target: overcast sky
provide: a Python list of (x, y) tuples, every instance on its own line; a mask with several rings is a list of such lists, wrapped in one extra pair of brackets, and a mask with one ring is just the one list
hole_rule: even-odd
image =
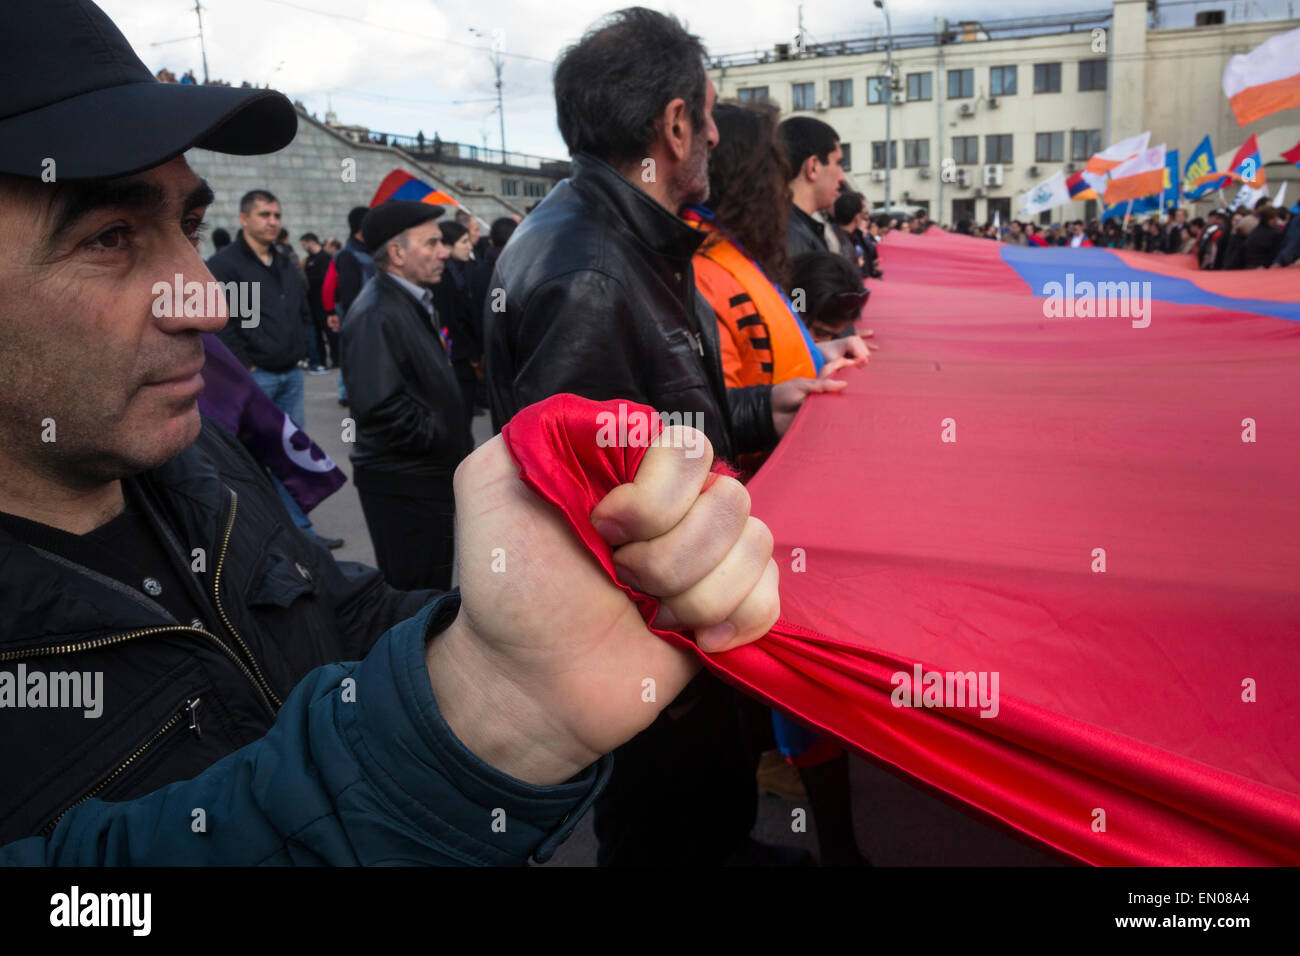
[[(558, 157), (568, 154), (555, 126), (549, 74), (556, 54), (603, 14), (629, 4), (615, 0), (279, 0), (204, 0), (203, 22), (210, 76), (234, 82), (269, 83), (323, 118), (330, 105), (341, 121), (385, 132), (433, 137), (499, 148), (500, 139), (488, 39), (477, 38), (472, 31), (498, 32), (503, 40), (506, 140), (509, 149)], [(643, 0), (647, 6), (680, 16), (714, 54), (742, 52), (789, 41), (796, 32), (799, 4), (790, 0)], [(193, 0), (98, 0), (153, 71), (166, 66), (179, 76), (188, 68), (203, 78)], [(890, 0), (894, 32), (931, 28), (936, 15), (957, 19), (989, 19), (1106, 8), (1109, 0), (956, 0)], [(808, 0), (803, 5), (805, 31), (811, 42), (883, 32), (883, 15), (867, 0)], [(1167, 7), (1163, 26), (1183, 25), (1197, 7), (1227, 9), (1230, 19), (1287, 16), (1289, 8), (1300, 9), (1298, 0), (1208, 0), (1195, 6)]]

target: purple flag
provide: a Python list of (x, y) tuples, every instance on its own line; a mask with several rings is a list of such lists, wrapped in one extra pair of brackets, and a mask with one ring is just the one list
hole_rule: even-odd
[(304, 511), (308, 512), (345, 483), (346, 477), (334, 462), (265, 394), (242, 364), (214, 334), (202, 334), (207, 360), (202, 371), (205, 388), (199, 399), (199, 412), (214, 419), (241, 442), (259, 463), (279, 479)]

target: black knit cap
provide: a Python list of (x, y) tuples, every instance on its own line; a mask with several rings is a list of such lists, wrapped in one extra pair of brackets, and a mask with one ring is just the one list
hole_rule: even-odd
[(0, 33), (0, 172), (31, 178), (42, 177), (48, 159), (54, 159), (57, 181), (121, 177), (156, 167), (196, 146), (220, 152), (244, 155), (272, 152), (286, 146), (296, 134), (297, 114), (289, 100), (276, 91), (158, 82), (110, 19), (89, 0), (41, 0), (5, 4), (3, 29)]
[(390, 200), (370, 210), (363, 220), (361, 226), (362, 238), (368, 250), (373, 253), (394, 237), (408, 229), (427, 221), (440, 217), (445, 211), (443, 206), (408, 200)]

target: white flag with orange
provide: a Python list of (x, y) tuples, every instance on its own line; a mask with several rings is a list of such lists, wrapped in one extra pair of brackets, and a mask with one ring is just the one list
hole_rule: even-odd
[(1104, 200), (1106, 205), (1112, 206), (1119, 202), (1163, 192), (1165, 185), (1166, 153), (1165, 143), (1144, 150), (1136, 156), (1112, 169), (1106, 188)]
[(1086, 171), (1095, 174), (1103, 174), (1140, 153), (1148, 147), (1150, 131), (1120, 141), (1093, 155), (1086, 164)]
[(1239, 124), (1244, 125), (1284, 109), (1300, 106), (1300, 27), (1270, 38), (1250, 52), (1232, 57), (1223, 73), (1222, 86)]

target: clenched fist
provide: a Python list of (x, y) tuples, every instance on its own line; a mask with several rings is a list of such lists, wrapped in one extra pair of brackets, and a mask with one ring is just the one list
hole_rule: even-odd
[[(455, 478), (461, 611), (451, 626), (428, 644), (427, 663), (434, 692), (449, 727), (472, 752), (501, 771), (535, 785), (560, 784), (649, 725), (699, 669), (692, 657), (650, 633), (632, 601), (608, 577), (553, 507), (537, 498), (518, 478), (518, 470), (499, 435), (476, 450), (458, 469)], [(663, 600), (654, 624), (662, 629), (692, 630), (705, 651), (725, 650), (761, 638), (779, 617), (778, 579), (771, 534), (763, 523), (749, 515), (749, 493), (734, 479), (719, 476), (706, 490), (713, 453), (702, 433), (687, 443), (669, 427), (646, 453), (634, 481), (617, 487), (598, 504), (590, 517), (612, 547), (620, 581)], [(656, 702), (643, 701), (642, 681), (655, 680)], [(493, 572), (493, 550), (504, 550), (504, 571)], [(704, 448), (704, 455), (690, 458), (683, 449)]]

